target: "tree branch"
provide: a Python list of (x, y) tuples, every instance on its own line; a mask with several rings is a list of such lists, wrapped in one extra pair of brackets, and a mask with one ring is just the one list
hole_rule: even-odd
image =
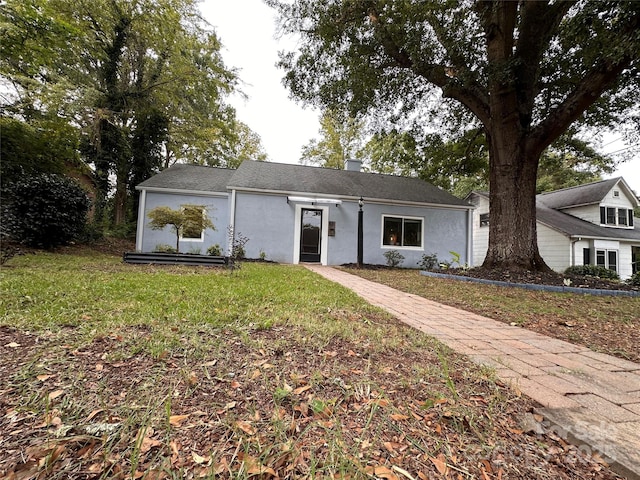
[(374, 7), (370, 7), (368, 13), (369, 19), (382, 45), (385, 54), (395, 61), (397, 67), (409, 70), (440, 88), (445, 97), (454, 99), (460, 102), (472, 111), (480, 120), (486, 126), (490, 120), (488, 96), (480, 86), (470, 81), (468, 85), (459, 83), (455, 78), (454, 69), (438, 64), (419, 64), (413, 61), (407, 51), (398, 46), (380, 20), (377, 12)]
[(563, 133), (576, 120), (609, 88), (615, 83), (619, 76), (631, 63), (631, 56), (627, 56), (624, 60), (613, 64), (606, 62), (601, 63), (585, 76), (583, 80), (564, 101), (549, 114), (532, 132), (527, 145), (528, 149), (541, 152)]

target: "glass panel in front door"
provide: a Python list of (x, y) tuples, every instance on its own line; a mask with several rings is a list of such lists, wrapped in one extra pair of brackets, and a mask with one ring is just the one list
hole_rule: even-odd
[(302, 209), (301, 222), (301, 234), (300, 257), (300, 261), (307, 262), (320, 262), (322, 231), (321, 233), (322, 221), (322, 211), (313, 209)]

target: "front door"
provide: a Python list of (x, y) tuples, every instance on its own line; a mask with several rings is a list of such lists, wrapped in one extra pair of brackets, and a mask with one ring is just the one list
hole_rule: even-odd
[(322, 232), (322, 210), (314, 209), (309, 209), (303, 208), (301, 212), (300, 258), (300, 262), (321, 262)]

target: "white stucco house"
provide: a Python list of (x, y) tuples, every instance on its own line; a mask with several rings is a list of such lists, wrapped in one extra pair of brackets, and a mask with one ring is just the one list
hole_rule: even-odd
[[(561, 272), (570, 266), (592, 264), (615, 270), (624, 281), (640, 269), (640, 219), (634, 219), (633, 209), (640, 205), (639, 200), (622, 177), (619, 177), (537, 195), (537, 230), (539, 251), (546, 263), (555, 271)], [(490, 216), (488, 192), (473, 191), (465, 198), (476, 207), (473, 214), (473, 265), (481, 265), (487, 253)]]

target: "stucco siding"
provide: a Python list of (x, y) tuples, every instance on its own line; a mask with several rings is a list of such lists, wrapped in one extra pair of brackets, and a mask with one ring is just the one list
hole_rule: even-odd
[(558, 232), (537, 222), (538, 245), (540, 253), (543, 258), (549, 267), (558, 272), (563, 272), (569, 266), (570, 258), (570, 243), (569, 238)]
[(173, 209), (178, 209), (183, 205), (203, 205), (208, 216), (217, 230), (206, 229), (202, 241), (194, 240), (180, 240), (180, 251), (184, 253), (200, 253), (205, 254), (210, 246), (217, 244), (224, 248), (226, 244), (228, 217), (228, 199), (224, 197), (215, 197), (195, 195), (187, 195), (146, 192), (143, 215), (144, 219), (144, 227), (142, 231), (142, 238), (137, 238), (137, 244), (141, 245), (141, 252), (152, 252), (160, 245), (168, 245), (175, 248), (176, 242), (176, 236), (170, 227), (166, 227), (162, 230), (152, 230), (149, 223), (148, 213), (153, 209), (160, 206), (166, 206)]
[[(323, 216), (327, 216), (327, 221), (335, 224), (335, 235), (329, 236), (323, 232), (322, 248), (326, 250), (328, 265), (338, 265), (357, 262), (357, 244), (358, 206), (357, 201), (345, 200), (339, 205), (314, 205), (310, 202), (288, 202), (285, 195), (269, 195), (237, 191), (236, 198), (235, 231), (250, 239), (245, 246), (248, 258), (257, 258), (263, 250), (267, 259), (283, 263), (297, 263), (294, 241), (297, 221), (296, 208), (323, 208)], [(467, 210), (388, 205), (370, 202), (365, 202), (363, 209), (363, 262), (373, 264), (386, 264), (384, 253), (393, 249), (397, 250), (405, 257), (402, 266), (415, 269), (423, 254), (435, 253), (440, 260), (451, 260), (450, 250), (461, 254), (461, 262), (467, 263)], [(382, 247), (382, 215), (415, 217), (423, 220), (424, 235), (422, 248)]]

